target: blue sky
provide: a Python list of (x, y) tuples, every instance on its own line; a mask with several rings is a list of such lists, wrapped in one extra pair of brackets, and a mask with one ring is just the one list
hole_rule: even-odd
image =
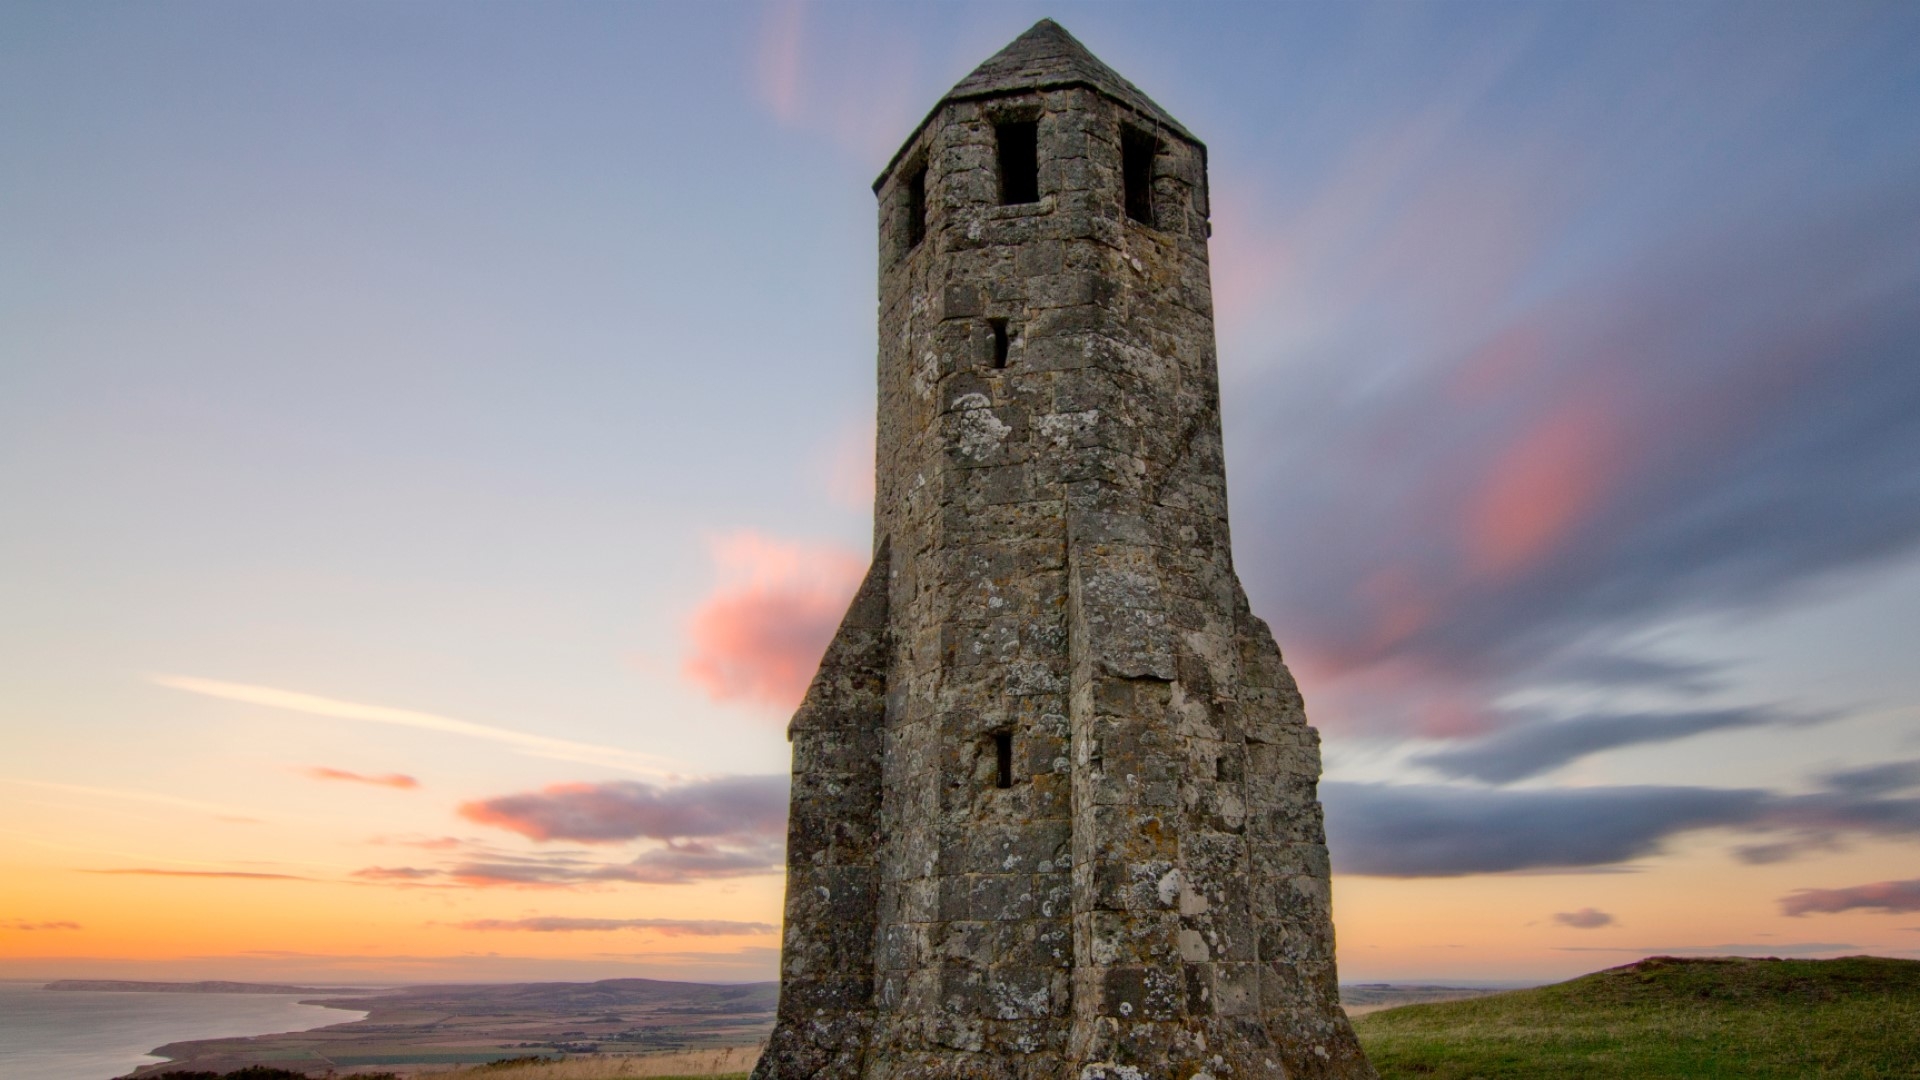
[[(1912, 662), (1920, 583), (1920, 12), (1901, 4), (11, 4), (0, 18), (0, 400), (0, 798), (0, 970), (411, 971), (420, 976), (768, 975), (780, 884), (763, 809), (786, 767), (783, 716), (865, 556), (873, 399), (874, 175), (941, 92), (1039, 17), (1051, 15), (1208, 142), (1215, 210), (1213, 252), (1237, 562), (1325, 733), (1343, 975), (1522, 978), (1572, 974), (1643, 950), (1916, 951), (1920, 869), (1920, 668)], [(526, 919), (713, 919), (739, 932), (500, 929)], [(604, 836), (560, 836), (540, 814), (590, 796), (613, 814)], [(714, 836), (658, 809), (704, 800), (748, 824)], [(285, 919), (190, 914), (259, 909), (260, 889), (278, 889)]]

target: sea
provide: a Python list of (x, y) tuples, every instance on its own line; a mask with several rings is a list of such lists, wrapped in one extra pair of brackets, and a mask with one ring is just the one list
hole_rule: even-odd
[(140, 1066), (164, 1060), (147, 1052), (176, 1041), (301, 1031), (365, 1018), (366, 1012), (301, 1004), (295, 995), (47, 991), (44, 982), (0, 981), (0, 1080), (113, 1080)]

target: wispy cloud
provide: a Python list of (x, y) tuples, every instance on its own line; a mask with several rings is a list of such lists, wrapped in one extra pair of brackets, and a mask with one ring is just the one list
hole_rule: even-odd
[(392, 846), (414, 848), (422, 850), (454, 850), (469, 842), (460, 838), (451, 836), (429, 837), (401, 837), (377, 836), (369, 839), (367, 843), (377, 846)]
[(212, 802), (144, 790), (111, 788), (8, 777), (0, 777), (0, 782), (79, 795), (168, 806), (211, 814), (223, 821), (238, 823), (260, 823), (262, 819), (250, 810)]
[(775, 933), (779, 928), (765, 922), (644, 918), (620, 919), (561, 917), (529, 917), (511, 920), (489, 919), (472, 920), (455, 924), (460, 929), (479, 931), (518, 931), (548, 933), (599, 932), (627, 930), (646, 930), (665, 936), (757, 936)]
[[(412, 955), (405, 953), (308, 952), (290, 949), (237, 950), (229, 953), (144, 959), (66, 956), (58, 964), (64, 974), (108, 978), (165, 979), (228, 979), (325, 984), (359, 988), (390, 986), (397, 982), (493, 982), (578, 981), (641, 976), (658, 979), (738, 982), (773, 978), (777, 971), (778, 947), (704, 939), (698, 944), (719, 946), (709, 951), (688, 951), (672, 947), (693, 941), (658, 942), (636, 937), (629, 949), (617, 952), (609, 950), (576, 957), (503, 954), (488, 948), (447, 955)], [(0, 955), (0, 978), (47, 978), (50, 973), (45, 961)]]
[(631, 781), (557, 784), (536, 792), (504, 796), (462, 804), (458, 813), (469, 821), (510, 830), (539, 841), (565, 840), (602, 844), (644, 838), (668, 840), (744, 835), (782, 837), (787, 810), (787, 778), (782, 776), (721, 777), (667, 788)]
[(1460, 785), (1407, 785), (1329, 782), (1321, 787), (1335, 869), (1344, 873), (1406, 878), (1612, 866), (1660, 853), (1678, 835), (1712, 829), (1780, 837), (1778, 841), (1732, 851), (1745, 862), (1773, 862), (1836, 846), (1853, 837), (1920, 837), (1920, 799), (1896, 799), (1827, 793), (1791, 795), (1766, 790), (1667, 786), (1627, 786), (1544, 789), (1482, 788)]
[(416, 778), (409, 775), (395, 773), (389, 774), (371, 775), (322, 766), (312, 766), (300, 769), (303, 775), (320, 780), (349, 782), (407, 790), (417, 789), (420, 785)]
[(1920, 788), (1920, 760), (1905, 760), (1862, 767), (1838, 770), (1824, 774), (1819, 778), (1822, 785), (1832, 790), (1853, 792), (1859, 794), (1881, 794)]
[(1856, 950), (1861, 946), (1849, 943), (1815, 942), (1780, 942), (1776, 943), (1726, 943), (1720, 944), (1647, 946), (1643, 945), (1609, 946), (1558, 946), (1553, 951), (1633, 954), (1647, 956), (1816, 956)]
[(351, 875), (361, 883), (405, 888), (444, 887), (546, 889), (592, 888), (622, 884), (675, 885), (778, 873), (784, 867), (782, 846), (755, 838), (730, 838), (713, 842), (691, 841), (671, 842), (650, 849), (627, 861), (609, 861), (554, 854), (519, 856), (496, 854), (452, 860), (440, 866), (367, 867)]
[(362, 880), (387, 883), (394, 882), (417, 882), (431, 880), (441, 876), (438, 870), (409, 867), (387, 867), (375, 866), (360, 869), (353, 872), (351, 876)]
[[(1910, 299), (1920, 287), (1920, 187), (1909, 166), (1836, 188), (1779, 190), (1684, 228), (1642, 233), (1658, 216), (1624, 217), (1616, 192), (1555, 179), (1568, 155), (1638, 160), (1646, 133), (1599, 121), (1572, 146), (1558, 130), (1514, 128), (1483, 95), (1499, 74), (1390, 128), (1361, 132), (1317, 179), (1222, 177), (1217, 269), (1228, 366), (1237, 535), (1247, 537), (1247, 582), (1317, 694), (1316, 720), (1336, 733), (1462, 737), (1500, 726), (1489, 706), (1506, 692), (1558, 681), (1676, 618), (1743, 613), (1795, 601), (1920, 549), (1920, 368), (1909, 361), (1920, 318)], [(1738, 159), (1718, 140), (1713, 161), (1670, 145), (1667, 159), (1695, 161), (1700, 198), (1713, 202), (1707, 179)], [(1667, 691), (1700, 691), (1714, 673), (1647, 670)], [(1757, 138), (1742, 150), (1757, 162), (1772, 154)], [(1606, 251), (1569, 242), (1606, 234)], [(1485, 183), (1490, 162), (1505, 179)]]
[(1573, 912), (1554, 913), (1553, 918), (1554, 922), (1560, 925), (1581, 929), (1595, 929), (1615, 924), (1615, 918), (1609, 913), (1589, 907)]
[(77, 931), (82, 929), (81, 924), (71, 921), (58, 920), (46, 921), (33, 921), (16, 919), (0, 924), (0, 929), (25, 932), (48, 931)]
[(1809, 722), (1810, 718), (1770, 708), (1731, 708), (1714, 710), (1644, 711), (1625, 713), (1598, 713), (1527, 723), (1456, 746), (1419, 755), (1413, 762), (1448, 776), (1494, 783), (1509, 783), (1548, 772), (1588, 756), (1613, 749), (1670, 742), (1712, 732), (1768, 725)]
[(803, 4), (798, 0), (773, 0), (764, 6), (757, 43), (755, 73), (760, 98), (777, 120), (785, 124), (797, 123), (801, 118), (801, 69), (805, 29)]
[(1779, 903), (1783, 914), (1794, 917), (1815, 913), (1835, 913), (1857, 910), (1876, 910), (1888, 913), (1904, 913), (1920, 911), (1920, 879), (1886, 881), (1838, 889), (1802, 889), (1780, 899)]
[(786, 709), (798, 705), (870, 561), (859, 553), (840, 548), (780, 541), (746, 531), (718, 538), (712, 549), (720, 574), (719, 586), (696, 610), (689, 621), (690, 650), (683, 673), (717, 700), (754, 702)]
[[(349, 875), (358, 883), (404, 888), (446, 887), (548, 889), (592, 888), (623, 884), (680, 884), (778, 873), (783, 869), (787, 788), (785, 776), (722, 777), (665, 787), (635, 781), (559, 784), (537, 791), (469, 802), (458, 809), (467, 820), (512, 832), (544, 845), (534, 853), (450, 837), (394, 843), (434, 854), (429, 860), (366, 867)], [(645, 844), (636, 855), (612, 858), (600, 853), (607, 845)], [(562, 840), (588, 844), (598, 849), (549, 847)]]
[(160, 686), (204, 696), (323, 717), (400, 726), (445, 733), (507, 745), (533, 756), (601, 766), (640, 774), (666, 776), (675, 771), (664, 759), (623, 749), (597, 745), (507, 729), (414, 710), (346, 701), (262, 686), (175, 675), (155, 675), (151, 681)]
[(764, 5), (753, 56), (753, 81), (760, 100), (780, 126), (822, 134), (846, 151), (861, 156), (877, 171), (889, 153), (910, 133), (918, 104), (913, 89), (919, 41), (906, 27), (890, 25), (890, 18), (865, 11), (857, 18), (841, 18), (834, 5), (807, 4), (797, 0), (774, 0)]
[(79, 872), (101, 875), (119, 875), (188, 878), (293, 881), (313, 881), (318, 879), (303, 876), (277, 873), (232, 871), (205, 871), (152, 868), (115, 868), (111, 869), (87, 869)]
[(452, 838), (408, 845), (445, 854), (444, 860), (415, 865), (366, 867), (352, 874), (357, 881), (403, 887), (458, 885), (474, 887), (563, 888), (627, 883), (675, 884), (777, 873), (783, 868), (788, 778), (781, 776), (722, 777), (667, 787), (632, 781), (560, 784), (536, 791), (464, 803), (458, 812), (470, 821), (513, 832), (543, 844), (569, 840), (594, 845), (651, 844), (631, 858), (611, 860), (583, 849), (518, 852)]

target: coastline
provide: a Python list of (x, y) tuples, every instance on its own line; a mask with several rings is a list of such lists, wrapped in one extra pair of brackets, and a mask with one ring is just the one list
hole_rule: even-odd
[(344, 1010), (325, 1000), (297, 1000), (281, 995), (114, 992), (110, 991), (45, 991), (48, 980), (9, 980), (0, 984), (0, 1075), (10, 1080), (105, 1080), (168, 1063), (154, 1048), (173, 1042), (294, 1032), (363, 1018), (362, 1010)]
[(239, 1037), (177, 1040), (152, 1051), (167, 1060), (144, 1066), (129, 1075), (146, 1078), (177, 1068), (225, 1072), (257, 1064), (347, 1076), (366, 1071), (427, 1071), (517, 1057), (598, 1054), (653, 1058), (757, 1046), (772, 1026), (776, 989), (772, 983), (731, 986), (630, 979), (578, 984), (496, 984), (405, 987), (375, 995), (313, 999), (310, 1004), (364, 1011), (361, 1018), (309, 1029)]

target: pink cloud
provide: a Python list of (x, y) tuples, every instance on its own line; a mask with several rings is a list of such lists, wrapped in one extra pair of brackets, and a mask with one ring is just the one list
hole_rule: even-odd
[(758, 98), (781, 127), (823, 135), (842, 149), (866, 159), (876, 170), (910, 133), (915, 122), (917, 39), (904, 25), (890, 27), (873, 18), (841, 19), (830, 26), (816, 25), (839, 17), (831, 6), (810, 7), (795, 0), (775, 0), (764, 7), (753, 55), (752, 75)]
[(872, 507), (875, 495), (876, 432), (873, 424), (869, 422), (844, 428), (836, 437), (826, 453), (822, 471), (824, 475), (827, 494), (832, 502), (852, 509), (867, 510)]
[(1557, 406), (1534, 421), (1500, 453), (1466, 515), (1464, 540), (1473, 572), (1497, 578), (1524, 571), (1546, 557), (1583, 520), (1595, 511), (1617, 475), (1617, 432), (1606, 402), (1584, 397)]
[(414, 777), (403, 774), (370, 775), (322, 766), (312, 766), (300, 770), (302, 774), (314, 779), (349, 782), (407, 790), (416, 789), (421, 785)]
[(1412, 652), (1344, 656), (1326, 651), (1319, 641), (1303, 639), (1300, 646), (1289, 650), (1289, 663), (1302, 684), (1310, 688), (1310, 709), (1315, 723), (1323, 729), (1354, 733), (1404, 732), (1428, 738), (1460, 738), (1484, 734), (1503, 726), (1502, 716), (1487, 703), (1485, 692), (1475, 675)]
[(1436, 606), (1415, 573), (1404, 567), (1388, 566), (1369, 574), (1358, 583), (1358, 598), (1374, 615), (1374, 624), (1370, 652), (1376, 655), (1387, 652), (1430, 625), (1436, 614)]
[(804, 29), (802, 4), (797, 0), (777, 0), (766, 5), (760, 29), (755, 68), (756, 83), (761, 99), (782, 124), (793, 124), (800, 116), (800, 79)]
[(788, 708), (798, 704), (866, 569), (867, 559), (847, 549), (786, 543), (745, 531), (720, 539), (713, 547), (721, 578), (718, 588), (693, 612), (688, 629), (692, 648), (682, 667), (683, 674), (706, 690), (715, 701), (742, 701)]
[(668, 787), (630, 781), (557, 784), (540, 790), (466, 803), (458, 811), (467, 820), (511, 831), (538, 842), (571, 841), (604, 846), (645, 840), (656, 842), (627, 862), (600, 862), (577, 851), (544, 852), (533, 856), (481, 851), (437, 873), (446, 880), (481, 887), (557, 888), (618, 883), (673, 884), (776, 873), (782, 868), (787, 806), (787, 777), (771, 775), (721, 777)]
[(787, 782), (784, 776), (720, 777), (665, 789), (637, 781), (555, 784), (538, 791), (464, 803), (458, 812), (469, 821), (509, 830), (538, 841), (569, 840), (590, 843), (614, 843), (637, 839), (676, 840), (711, 837), (758, 836), (773, 840), (783, 838), (787, 806)]
[(1837, 913), (1855, 910), (1878, 910), (1890, 914), (1920, 911), (1920, 879), (1886, 881), (1838, 889), (1801, 889), (1779, 900), (1783, 915), (1800, 917), (1810, 913)]

